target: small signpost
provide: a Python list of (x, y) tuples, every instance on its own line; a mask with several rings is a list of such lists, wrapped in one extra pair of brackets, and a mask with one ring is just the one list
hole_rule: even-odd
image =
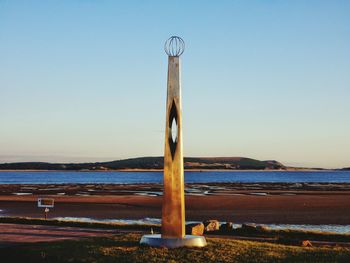
[(50, 211), (49, 208), (54, 208), (54, 199), (46, 198), (38, 198), (38, 207), (41, 208), (45, 208), (44, 212), (45, 216), (45, 221), (47, 218), (48, 212)]

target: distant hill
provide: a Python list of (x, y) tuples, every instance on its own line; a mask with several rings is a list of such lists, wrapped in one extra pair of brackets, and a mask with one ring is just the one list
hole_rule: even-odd
[[(139, 157), (141, 158), (136, 158), (112, 161), (108, 162), (82, 163), (57, 163), (35, 162), (4, 163), (0, 165), (0, 170), (114, 170), (137, 169), (143, 170), (152, 169), (159, 170), (163, 169), (163, 157)], [(273, 160), (262, 161), (254, 159), (241, 157), (214, 157), (210, 158), (188, 157), (184, 159), (184, 165), (187, 170), (195, 169), (212, 170), (225, 170), (250, 169), (254, 170), (273, 169), (286, 169), (285, 165)]]

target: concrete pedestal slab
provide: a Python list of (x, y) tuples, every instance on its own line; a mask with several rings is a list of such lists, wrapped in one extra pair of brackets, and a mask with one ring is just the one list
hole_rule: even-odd
[(153, 235), (144, 235), (141, 240), (139, 244), (145, 244), (150, 246), (159, 247), (173, 248), (186, 247), (203, 247), (207, 245), (207, 243), (205, 237), (201, 236), (189, 235), (185, 235), (185, 237), (181, 238), (167, 238), (163, 237), (159, 234), (155, 234)]

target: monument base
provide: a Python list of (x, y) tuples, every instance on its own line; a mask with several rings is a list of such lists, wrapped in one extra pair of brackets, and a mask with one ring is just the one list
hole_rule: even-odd
[(154, 234), (152, 235), (144, 235), (141, 239), (140, 244), (146, 244), (150, 246), (159, 247), (173, 248), (186, 247), (203, 247), (207, 245), (205, 237), (201, 236), (189, 235), (185, 235), (185, 237), (183, 238), (164, 238), (159, 234)]

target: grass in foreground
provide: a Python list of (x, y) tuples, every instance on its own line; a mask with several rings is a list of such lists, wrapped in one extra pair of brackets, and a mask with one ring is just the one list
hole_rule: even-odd
[(230, 235), (234, 236), (257, 237), (276, 238), (279, 243), (288, 244), (299, 243), (295, 241), (308, 240), (316, 241), (337, 242), (350, 242), (350, 235), (348, 234), (332, 233), (328, 232), (312, 231), (302, 230), (282, 229), (276, 230), (265, 227), (240, 227), (242, 228), (233, 229), (230, 231), (213, 231), (208, 234)]
[[(282, 230), (275, 230), (264, 227), (254, 228), (243, 228), (233, 229), (230, 231), (215, 231), (206, 233), (210, 235), (241, 236), (246, 237), (252, 237), (275, 238), (277, 243), (289, 244), (298, 243), (298, 241), (306, 240), (317, 241), (340, 242), (350, 242), (350, 234), (345, 234), (331, 233), (314, 231), (292, 230), (288, 229)], [(107, 229), (113, 229), (135, 231), (144, 231), (148, 232), (152, 229), (156, 232), (160, 232), (160, 225), (142, 224), (130, 224), (114, 223), (92, 222), (70, 221), (64, 221), (51, 219), (47, 220), (36, 218), (14, 217), (0, 217), (0, 223), (26, 224), (33, 225), (65, 226), (70, 227), (92, 228)]]
[(207, 238), (208, 246), (204, 248), (181, 248), (177, 249), (155, 248), (139, 245), (141, 234), (121, 234), (111, 237), (102, 237), (85, 239), (33, 244), (7, 248), (0, 248), (0, 254), (1, 262), (48, 262), (52, 263), (61, 262), (93, 262), (97, 263), (102, 262), (140, 262), (144, 263), (153, 262), (236, 262), (242, 263), (247, 262), (253, 263), (256, 262), (314, 262), (320, 263), (325, 262), (329, 263), (334, 262), (350, 262), (350, 248), (342, 248), (338, 247), (332, 248), (307, 248), (246, 241), (241, 241), (222, 239)]

